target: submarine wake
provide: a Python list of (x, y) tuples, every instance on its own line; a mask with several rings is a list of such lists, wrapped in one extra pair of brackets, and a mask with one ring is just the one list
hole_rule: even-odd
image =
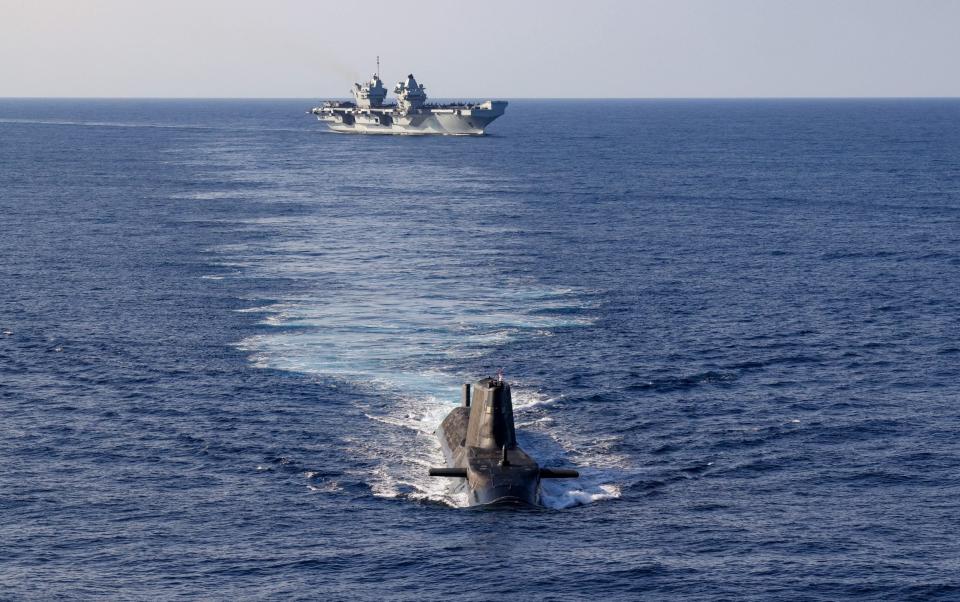
[[(541, 483), (539, 505), (551, 509), (563, 509), (621, 497), (621, 487), (618, 483), (627, 476), (628, 460), (604, 448), (605, 441), (589, 440), (564, 432), (558, 433), (555, 421), (546, 410), (554, 400), (526, 387), (513, 389), (515, 401), (514, 410), (518, 417), (516, 442), (533, 457), (550, 464), (563, 465), (580, 470), (579, 478), (567, 480), (545, 480)], [(472, 505), (465, 490), (426, 475), (428, 468), (443, 465), (446, 460), (436, 430), (457, 404), (444, 399), (430, 398), (407, 398), (397, 405), (396, 412), (365, 415), (372, 420), (392, 428), (390, 434), (382, 439), (386, 448), (406, 449), (406, 453), (382, 455), (383, 468), (377, 470), (370, 484), (374, 495), (387, 498), (402, 498), (420, 502), (433, 502), (455, 507), (466, 507)]]
[[(544, 505), (561, 507), (614, 495), (619, 469), (581, 461), (605, 452), (588, 437), (578, 441), (575, 425), (547, 419), (564, 411), (552, 405), (557, 397), (546, 385), (550, 375), (525, 375), (526, 357), (507, 350), (526, 341), (548, 340), (592, 325), (600, 292), (559, 282), (543, 282), (522, 267), (525, 260), (503, 235), (516, 229), (510, 222), (484, 219), (488, 213), (510, 214), (517, 206), (506, 193), (488, 197), (490, 191), (507, 192), (524, 184), (469, 165), (453, 169), (418, 165), (419, 193), (411, 197), (408, 163), (402, 156), (381, 155), (366, 178), (353, 160), (327, 163), (321, 176), (306, 162), (301, 169), (268, 165), (251, 172), (247, 167), (256, 157), (255, 148), (221, 144), (199, 148), (203, 164), (233, 171), (244, 189), (228, 191), (231, 197), (268, 207), (267, 216), (239, 220), (230, 226), (252, 233), (244, 242), (212, 247), (219, 269), (217, 286), (230, 286), (234, 280), (255, 281), (264, 295), (249, 298), (236, 311), (259, 316), (258, 328), (235, 344), (255, 367), (297, 373), (324, 383), (333, 399), (348, 398), (360, 421), (330, 413), (330, 427), (342, 434), (346, 468), (354, 481), (363, 481), (374, 496), (462, 506), (464, 501), (427, 476), (425, 469), (443, 462), (433, 431), (458, 401), (462, 375), (496, 372), (506, 357), (508, 373), (521, 377), (515, 388), (518, 421), (543, 420), (522, 432), (519, 442), (545, 461), (585, 466), (584, 475), (560, 489), (544, 488)], [(335, 196), (310, 196), (301, 191), (317, 188), (319, 178), (352, 183)], [(467, 246), (449, 232), (468, 229), (485, 244)], [(411, 227), (436, 221), (436, 211), (445, 212), (446, 227)], [(442, 189), (449, 200), (442, 203), (424, 192), (424, 187)], [(194, 193), (213, 198), (227, 190), (202, 187)], [(290, 214), (276, 215), (277, 206), (290, 207)], [(489, 199), (483, 203), (461, 201), (479, 196)], [(378, 203), (368, 203), (374, 189)]]

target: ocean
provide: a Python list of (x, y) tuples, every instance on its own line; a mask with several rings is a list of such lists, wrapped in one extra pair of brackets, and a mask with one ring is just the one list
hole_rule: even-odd
[[(519, 100), (480, 138), (333, 135), (308, 115), (310, 100), (4, 100), (0, 102), (0, 599), (649, 600), (958, 600), (960, 590), (960, 100)], [(458, 400), (459, 386), (501, 370), (512, 385), (521, 445), (542, 464), (578, 469), (580, 479), (547, 482), (541, 510), (471, 509), (426, 469), (444, 462), (433, 429)]]

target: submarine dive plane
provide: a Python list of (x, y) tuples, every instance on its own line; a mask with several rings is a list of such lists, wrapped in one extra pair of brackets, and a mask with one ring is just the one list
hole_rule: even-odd
[(462, 405), (451, 411), (436, 430), (448, 467), (428, 469), (431, 476), (463, 479), (457, 487), (466, 487), (468, 505), (507, 504), (541, 505), (540, 479), (553, 478), (577, 478), (580, 474), (576, 470), (541, 467), (517, 445), (510, 386), (499, 377), (483, 379), (471, 385), (463, 385)]

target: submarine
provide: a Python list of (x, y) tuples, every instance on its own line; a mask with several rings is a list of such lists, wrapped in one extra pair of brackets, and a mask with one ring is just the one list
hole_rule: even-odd
[(436, 431), (448, 466), (429, 468), (429, 476), (462, 479), (455, 489), (465, 488), (469, 506), (504, 505), (541, 506), (541, 479), (580, 477), (576, 470), (542, 467), (517, 445), (510, 386), (500, 375), (496, 378), (485, 378), (473, 384), (463, 384), (462, 404), (447, 415)]

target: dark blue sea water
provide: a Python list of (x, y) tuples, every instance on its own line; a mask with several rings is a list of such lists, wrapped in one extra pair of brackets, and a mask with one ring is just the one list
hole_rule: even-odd
[[(516, 101), (484, 138), (335, 136), (305, 114), (310, 101), (152, 101), (2, 100), (0, 118), (0, 599), (114, 599), (905, 600), (960, 598), (960, 101)], [(443, 460), (431, 431), (457, 400), (457, 386), (501, 369), (513, 384), (522, 444), (542, 463), (579, 468), (580, 480), (550, 483), (543, 511), (470, 510), (425, 471)]]

